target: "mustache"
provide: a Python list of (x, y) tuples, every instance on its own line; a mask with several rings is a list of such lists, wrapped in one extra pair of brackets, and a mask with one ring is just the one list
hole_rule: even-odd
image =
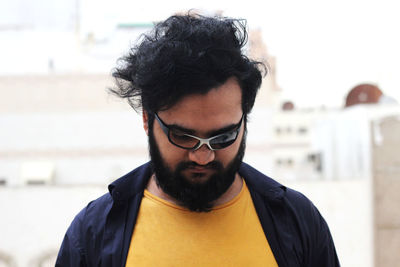
[(200, 165), (194, 162), (183, 162), (179, 163), (176, 169), (178, 171), (184, 171), (182, 170), (198, 167), (200, 167), (208, 169), (217, 170), (215, 171), (223, 170), (223, 164), (217, 161), (212, 161), (205, 165)]

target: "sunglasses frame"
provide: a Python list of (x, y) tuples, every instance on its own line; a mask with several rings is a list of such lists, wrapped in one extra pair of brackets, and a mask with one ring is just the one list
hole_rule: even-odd
[[(157, 114), (158, 113), (154, 113), (155, 117), (159, 123), (160, 126), (163, 131), (166, 135), (170, 143), (180, 148), (194, 151), (198, 149), (204, 144), (206, 144), (209, 149), (213, 151), (216, 150), (220, 150), (230, 146), (231, 145), (236, 141), (243, 123), (244, 113), (241, 118), (241, 119), (236, 125), (235, 129), (233, 130), (228, 131), (209, 138), (202, 138), (192, 135), (188, 134), (184, 134), (184, 135), (195, 139), (199, 141), (194, 147), (190, 148), (184, 147), (177, 144), (172, 141), (170, 137), (170, 131), (174, 131), (172, 130), (171, 130), (169, 125), (162, 121)], [(215, 139), (220, 137), (221, 136), (232, 132), (236, 132), (236, 136), (235, 138), (231, 144), (225, 147), (219, 148), (212, 148), (210, 142)]]

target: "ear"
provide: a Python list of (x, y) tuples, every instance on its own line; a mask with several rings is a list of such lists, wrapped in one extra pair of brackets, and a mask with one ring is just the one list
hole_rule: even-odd
[(143, 122), (143, 127), (147, 135), (148, 135), (148, 113), (145, 111), (144, 110), (142, 114)]

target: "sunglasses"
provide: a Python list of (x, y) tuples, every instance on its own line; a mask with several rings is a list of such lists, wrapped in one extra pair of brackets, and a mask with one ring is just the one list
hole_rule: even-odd
[(160, 124), (161, 128), (168, 138), (169, 141), (174, 145), (181, 148), (189, 150), (196, 150), (200, 148), (205, 143), (210, 150), (217, 150), (225, 148), (233, 144), (236, 140), (239, 134), (243, 120), (244, 114), (239, 122), (235, 125), (233, 129), (217, 135), (213, 136), (209, 138), (202, 138), (192, 135), (191, 135), (179, 130), (173, 129), (168, 125), (163, 122), (156, 113), (154, 113), (155, 117)]

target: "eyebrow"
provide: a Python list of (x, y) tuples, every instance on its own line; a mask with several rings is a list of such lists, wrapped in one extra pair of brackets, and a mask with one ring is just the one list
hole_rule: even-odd
[[(226, 132), (231, 131), (239, 127), (242, 122), (243, 116), (242, 116), (239, 122), (235, 124), (231, 124), (219, 129), (206, 132), (206, 136), (210, 137), (218, 135)], [(176, 130), (181, 131), (187, 134), (193, 135), (197, 135), (196, 134), (197, 131), (192, 129), (186, 128), (176, 124), (167, 124), (163, 121), (162, 121), (166, 126), (172, 130)]]

